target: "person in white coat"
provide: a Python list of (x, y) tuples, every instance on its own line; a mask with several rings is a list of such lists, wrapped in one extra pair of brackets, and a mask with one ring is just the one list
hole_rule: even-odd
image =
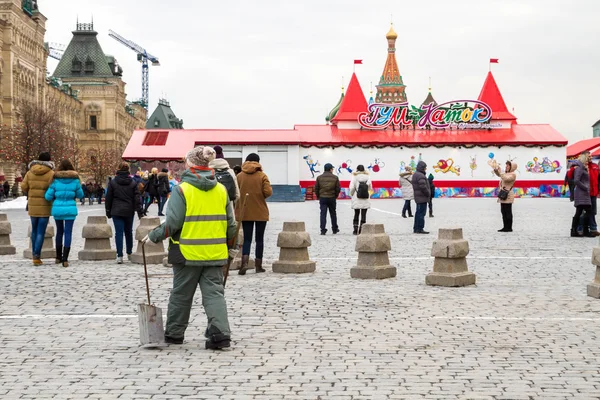
[[(351, 205), (352, 209), (354, 209), (354, 217), (353, 221), (354, 229), (353, 234), (356, 235), (361, 233), (362, 225), (366, 223), (366, 217), (367, 211), (370, 207), (370, 193), (373, 189), (371, 180), (363, 165), (358, 165), (355, 172), (350, 185), (350, 195), (352, 196)], [(359, 215), (360, 217), (360, 227), (359, 224)]]
[(404, 206), (402, 210), (402, 217), (407, 219), (407, 211), (408, 213), (408, 217), (412, 218), (413, 216), (411, 206), (411, 201), (414, 200), (414, 190), (412, 184), (412, 171), (411, 167), (406, 167), (406, 171), (400, 174), (399, 182), (400, 188), (401, 186), (402, 197), (405, 201)]

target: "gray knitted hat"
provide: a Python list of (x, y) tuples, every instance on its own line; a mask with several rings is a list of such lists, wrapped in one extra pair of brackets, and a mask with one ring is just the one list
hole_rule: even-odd
[(192, 167), (196, 166), (207, 167), (210, 162), (215, 159), (216, 152), (213, 148), (206, 146), (198, 146), (188, 152), (186, 156), (186, 161), (188, 166)]

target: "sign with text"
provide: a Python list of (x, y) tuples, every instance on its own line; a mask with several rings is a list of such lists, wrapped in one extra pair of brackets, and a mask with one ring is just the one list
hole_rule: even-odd
[(437, 105), (432, 103), (427, 105), (423, 105), (419, 108), (409, 105), (408, 102), (391, 104), (373, 103), (368, 106), (368, 112), (359, 113), (358, 122), (364, 129), (384, 129), (390, 126), (412, 126), (424, 129), (429, 128), (485, 129), (496, 127), (489, 123), (492, 116), (492, 110), (486, 103), (474, 100), (457, 100)]

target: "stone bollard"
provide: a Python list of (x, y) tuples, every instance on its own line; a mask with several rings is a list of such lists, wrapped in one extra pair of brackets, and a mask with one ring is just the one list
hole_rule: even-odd
[(391, 249), (391, 243), (389, 235), (385, 234), (384, 224), (366, 224), (362, 226), (361, 234), (357, 236), (355, 249), (358, 253), (358, 258), (357, 265), (351, 268), (350, 273), (352, 278), (363, 279), (383, 279), (395, 277), (397, 273), (396, 267), (390, 265), (388, 253)]
[(454, 228), (452, 229), (439, 229), (438, 240), (434, 241), (431, 254), (434, 258), (434, 271), (426, 276), (426, 284), (434, 286), (456, 287), (472, 285), (476, 283), (476, 275), (468, 271), (468, 267), (466, 257), (469, 253), (469, 245), (467, 240), (463, 239), (463, 235), (462, 228)]
[[(237, 246), (236, 255), (230, 267), (230, 271), (233, 270), (238, 270), (241, 268), (242, 250), (244, 239), (243, 232), (244, 231), (240, 230), (237, 241)], [(254, 259), (250, 257), (248, 265), (248, 269), (255, 269), (255, 264)]]
[(600, 247), (594, 247), (592, 255), (592, 264), (596, 266), (595, 278), (591, 283), (587, 285), (587, 295), (596, 298), (600, 298)]
[(113, 235), (112, 227), (108, 224), (107, 216), (88, 216), (87, 223), (82, 230), (82, 236), (85, 240), (84, 249), (78, 252), (78, 259), (84, 261), (109, 260), (114, 260), (116, 257), (116, 250), (112, 249), (110, 240)]
[[(56, 251), (54, 247), (54, 243), (55, 229), (54, 225), (49, 223), (45, 233), (45, 237), (40, 257), (41, 259), (56, 258)], [(30, 239), (28, 249), (24, 250), (23, 255), (24, 258), (32, 259), (32, 244)], [(29, 225), (28, 233), (28, 237), (31, 238), (32, 227)]]
[(273, 262), (272, 267), (273, 272), (280, 273), (305, 273), (314, 272), (316, 268), (316, 262), (309, 260), (308, 247), (312, 245), (309, 233), (305, 231), (305, 222), (283, 222), (283, 231), (279, 233), (278, 238), (277, 245), (280, 249), (279, 260)]
[[(132, 255), (132, 263), (143, 264), (142, 244), (141, 241), (146, 235), (160, 225), (160, 218), (156, 217), (144, 217), (140, 220), (140, 224), (135, 233), (135, 239), (138, 241), (136, 250)], [(165, 251), (163, 242), (155, 243), (149, 240), (148, 240), (145, 245), (146, 264), (162, 264), (164, 258), (168, 255)]]
[(12, 255), (16, 254), (16, 250), (15, 246), (11, 245), (10, 236), (12, 232), (11, 223), (9, 222), (6, 214), (0, 214), (0, 255)]

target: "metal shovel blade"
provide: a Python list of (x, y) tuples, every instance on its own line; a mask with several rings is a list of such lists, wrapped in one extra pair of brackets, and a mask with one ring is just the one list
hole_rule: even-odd
[(138, 315), (140, 334), (140, 341), (142, 346), (147, 348), (158, 347), (163, 347), (167, 345), (164, 342), (164, 333), (162, 313), (162, 309), (152, 305), (144, 304), (138, 304), (137, 311), (138, 309)]

